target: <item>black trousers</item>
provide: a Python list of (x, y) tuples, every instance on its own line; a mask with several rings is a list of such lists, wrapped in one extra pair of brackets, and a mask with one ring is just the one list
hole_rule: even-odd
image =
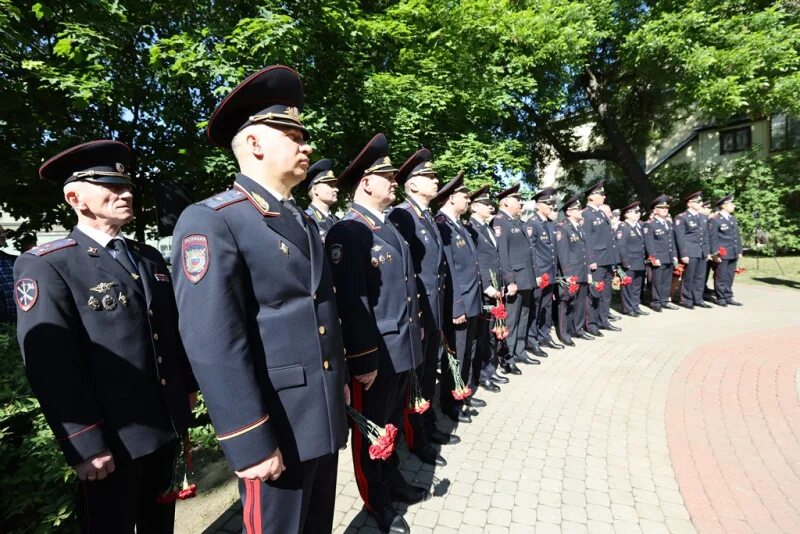
[(571, 296), (566, 288), (559, 288), (559, 330), (560, 338), (565, 341), (571, 341), (572, 336), (584, 331), (587, 313), (587, 300), (588, 284), (585, 282), (580, 282), (578, 291)]
[(506, 298), (507, 318), (506, 323), (509, 330), (509, 335), (506, 340), (511, 358), (521, 358), (525, 356), (525, 352), (528, 330), (529, 317), (531, 309), (532, 294), (532, 290), (518, 290), (515, 295)]
[(621, 298), (623, 310), (624, 312), (629, 313), (639, 308), (641, 304), (641, 296), (643, 285), (645, 271), (634, 270), (626, 271), (626, 275), (632, 277), (632, 283), (625, 286), (621, 286)]
[(718, 302), (727, 302), (733, 299), (733, 294), (732, 287), (735, 276), (735, 271), (738, 260), (733, 258), (732, 260), (722, 260), (716, 267), (714, 281), (714, 290)]
[(171, 485), (178, 444), (177, 440), (145, 456), (134, 459), (125, 459), (115, 454), (115, 471), (103, 480), (93, 481), (84, 481), (79, 483), (77, 512), (81, 527), (83, 534), (133, 534), (135, 529), (137, 534), (172, 534), (174, 525), (174, 503), (164, 504), (156, 503), (156, 497), (168, 490)]
[[(368, 419), (382, 428), (389, 422), (400, 430), (402, 423), (403, 413), (407, 400), (408, 372), (396, 374), (384, 369), (379, 369), (377, 377), (368, 391), (362, 383), (354, 379), (350, 382), (351, 394), (351, 405)], [(370, 459), (368, 450), (370, 445), (368, 438), (364, 436), (354, 423), (351, 438), (355, 476), (360, 495), (368, 509), (372, 511), (391, 504), (389, 493), (390, 487), (398, 487), (405, 483), (399, 470), (399, 458), (396, 452), (387, 460)]]
[[(610, 324), (608, 319), (609, 315), (612, 293), (612, 282), (614, 271), (613, 266), (609, 265), (599, 265), (596, 270), (591, 273), (593, 282), (592, 286), (589, 290), (589, 297), (590, 303), (587, 324), (588, 327), (598, 329), (608, 327)], [(593, 285), (601, 281), (605, 282), (605, 286), (602, 292), (597, 291)]]
[(705, 258), (699, 258), (689, 257), (689, 263), (685, 265), (685, 269), (682, 276), (681, 291), (681, 303), (689, 306), (703, 303), (703, 295), (705, 280), (707, 263)]
[(550, 284), (543, 289), (538, 287), (534, 288), (533, 293), (533, 305), (528, 333), (528, 344), (531, 345), (539, 344), (551, 340), (551, 330), (553, 323), (554, 285)]
[[(451, 320), (445, 327), (445, 335), (448, 344), (455, 352), (459, 365), (461, 379), (467, 385), (469, 381), (472, 362), (477, 346), (477, 338), (480, 316), (467, 317), (465, 324), (455, 325)], [(450, 370), (447, 356), (443, 353), (441, 366), (440, 401), (442, 409), (446, 410), (455, 405), (461, 405), (463, 401), (456, 401), (451, 394), (455, 386), (452, 374)]]
[(338, 452), (303, 462), (298, 461), (287, 463), (284, 456), (285, 470), (277, 480), (265, 482), (258, 480), (239, 479), (239, 489), (243, 506), (243, 534), (281, 533), (292, 532), (312, 534), (332, 531), (336, 488)]
[(671, 263), (665, 264), (663, 262), (661, 266), (650, 266), (652, 296), (651, 303), (651, 307), (655, 309), (659, 309), (670, 302), (673, 272), (673, 266)]
[[(427, 435), (435, 428), (436, 418), (435, 411), (432, 405), (424, 414), (416, 414), (409, 407), (411, 402), (413, 393), (410, 373), (407, 391), (407, 399), (403, 414), (403, 434), (409, 448), (412, 452), (421, 450), (427, 448), (429, 442)], [(422, 390), (426, 362), (425, 361), (413, 371), (416, 375), (419, 384)], [(433, 396), (428, 396), (422, 391), (422, 397), (433, 404)], [(435, 384), (435, 375), (436, 371), (434, 368), (434, 386)]]

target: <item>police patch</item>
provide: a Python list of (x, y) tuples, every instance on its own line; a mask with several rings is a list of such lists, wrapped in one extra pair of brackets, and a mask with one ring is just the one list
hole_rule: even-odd
[(188, 280), (196, 284), (204, 277), (208, 270), (210, 265), (210, 259), (208, 239), (203, 235), (195, 234), (184, 237), (182, 243), (182, 253), (183, 271)]
[(532, 235), (533, 229), (532, 227), (528, 227), (526, 228), (528, 237), (531, 237)]
[(561, 230), (557, 230), (556, 233), (556, 237), (557, 241), (560, 241), (562, 236)]
[(329, 253), (330, 259), (333, 264), (338, 264), (341, 260), (343, 255), (342, 244), (335, 244), (330, 247)]
[(623, 232), (622, 231), (618, 231), (617, 234), (617, 239), (621, 239), (623, 234)]
[(499, 226), (495, 226), (493, 227), (496, 238), (497, 237), (500, 237), (502, 234), (502, 228)]
[(17, 281), (14, 292), (17, 305), (21, 311), (26, 312), (33, 308), (37, 301), (39, 293), (38, 284), (35, 280), (28, 278), (24, 278)]

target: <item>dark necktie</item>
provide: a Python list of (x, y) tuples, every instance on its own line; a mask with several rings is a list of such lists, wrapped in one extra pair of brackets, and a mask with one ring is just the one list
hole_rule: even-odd
[(139, 280), (138, 270), (128, 255), (127, 248), (121, 239), (115, 238), (108, 243), (108, 248), (114, 251), (115, 258), (122, 266), (126, 271), (130, 273), (134, 280)]
[(290, 211), (295, 219), (302, 228), (305, 228), (305, 222), (303, 217), (294, 199), (287, 198), (282, 200), (283, 205)]

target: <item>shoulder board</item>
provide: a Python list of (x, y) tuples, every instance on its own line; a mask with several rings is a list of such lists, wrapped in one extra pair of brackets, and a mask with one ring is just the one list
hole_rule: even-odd
[(227, 206), (245, 199), (246, 197), (242, 192), (236, 189), (231, 189), (206, 199), (198, 203), (214, 210), (219, 210)]
[(493, 220), (503, 220), (504, 218), (504, 214), (500, 212), (499, 212), (494, 215)]
[(37, 256), (42, 256), (59, 250), (77, 245), (77, 240), (70, 238), (65, 238), (49, 242), (33, 248), (25, 253)]

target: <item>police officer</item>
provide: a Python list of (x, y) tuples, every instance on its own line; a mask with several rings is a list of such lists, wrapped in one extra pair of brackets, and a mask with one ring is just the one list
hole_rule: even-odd
[[(404, 409), (408, 402), (409, 375), (422, 363), (422, 328), (412, 254), (404, 239), (391, 222), (384, 218), (384, 211), (395, 199), (396, 182), (394, 178), (396, 170), (388, 156), (388, 142), (383, 134), (376, 134), (338, 178), (338, 187), (354, 192), (351, 209), (329, 232), (326, 239), (326, 250), (332, 265), (346, 349), (350, 364), (353, 407), (380, 427), (390, 423), (400, 429)], [(406, 483), (399, 470), (399, 460), (395, 452), (388, 460), (371, 460), (368, 452), (369, 442), (354, 428), (352, 447), (356, 480), (361, 497), (383, 531), (410, 532), (408, 524), (392, 505), (391, 501), (416, 502), (428, 497), (427, 489)]]
[(670, 297), (673, 272), (673, 267), (678, 262), (673, 233), (672, 223), (669, 219), (669, 205), (671, 198), (666, 195), (660, 195), (651, 202), (652, 216), (644, 225), (643, 232), (645, 247), (650, 273), (651, 301), (650, 307), (653, 311), (660, 312), (664, 309), (678, 309), (675, 305), (670, 302)]
[(327, 159), (322, 159), (309, 167), (306, 178), (303, 183), (307, 189), (310, 202), (305, 212), (314, 219), (323, 241), (327, 232), (338, 221), (338, 217), (331, 211), (338, 199), (338, 189), (336, 185), (336, 178), (332, 170), (332, 162)]
[[(446, 286), (443, 327), (448, 346), (455, 352), (462, 381), (474, 391), (478, 383), (472, 383), (471, 367), (477, 344), (478, 325), (482, 312), (482, 287), (475, 244), (460, 219), (468, 210), (470, 201), (467, 188), (463, 183), (463, 171), (441, 188), (431, 204), (441, 206), (435, 219), (441, 236), (448, 268)], [(449, 366), (448, 358), (442, 357), (442, 380), (440, 386), (440, 400), (443, 413), (455, 421), (470, 422), (471, 416), (467, 407), (485, 407), (485, 401), (471, 397), (458, 402), (453, 395), (455, 388), (453, 373)]]
[(509, 331), (507, 342), (510, 353), (516, 363), (539, 364), (539, 360), (531, 358), (526, 354), (527, 331), (532, 303), (532, 293), (534, 285), (533, 262), (529, 241), (518, 217), (522, 207), (519, 194), (520, 184), (518, 183), (497, 194), (500, 207), (492, 222), (499, 253), (506, 292), (507, 324)]
[(127, 171), (131, 157), (129, 147), (119, 142), (103, 140), (78, 145), (55, 156), (40, 167), (41, 177), (63, 184), (64, 198), (79, 220), (68, 237), (33, 248), (19, 258), (15, 266), (15, 298), (18, 311), (18, 336), (28, 379), (68, 463), (74, 468), (81, 483), (76, 509), (83, 532), (124, 533), (143, 532), (172, 533), (174, 520), (174, 504), (157, 504), (156, 498), (170, 490), (177, 449), (188, 425), (197, 389), (178, 332), (178, 318), (169, 271), (160, 253), (147, 245), (121, 237), (120, 229), (133, 219), (131, 181)]
[[(592, 282), (589, 287), (589, 309), (587, 317), (587, 332), (594, 336), (603, 336), (601, 330), (618, 331), (622, 329), (609, 323), (617, 318), (610, 315), (610, 308), (612, 293), (612, 281), (615, 267), (619, 262), (619, 256), (610, 219), (601, 208), (605, 200), (604, 181), (599, 181), (586, 190), (587, 198), (587, 205), (583, 213), (583, 234), (585, 235), (587, 260), (592, 278)], [(602, 282), (603, 290), (599, 291), (596, 287)]]
[(713, 259), (717, 263), (714, 281), (714, 288), (717, 304), (724, 307), (728, 305), (741, 306), (742, 304), (733, 299), (732, 285), (734, 280), (736, 264), (743, 254), (742, 244), (738, 224), (733, 214), (735, 207), (733, 195), (729, 194), (718, 200), (716, 204), (719, 210), (716, 214), (709, 219), (708, 227), (709, 231), (710, 247)]
[(580, 203), (580, 193), (567, 198), (561, 208), (566, 217), (558, 226), (556, 232), (556, 248), (559, 273), (564, 283), (559, 289), (559, 301), (558, 336), (560, 341), (568, 346), (574, 346), (573, 337), (590, 340), (595, 338), (585, 332), (585, 319), (587, 299), (587, 286), (590, 274), (587, 261), (586, 242), (582, 227), (582, 213)]
[[(424, 356), (422, 365), (416, 370), (423, 398), (432, 402), (435, 394), (436, 378), (441, 348), (442, 308), (444, 300), (444, 281), (447, 268), (438, 228), (430, 211), (429, 204), (438, 192), (438, 176), (431, 162), (431, 152), (424, 147), (411, 156), (400, 168), (395, 176), (398, 185), (404, 187), (405, 201), (392, 209), (388, 217), (409, 245), (416, 275), (424, 336), (422, 342)], [(405, 436), (411, 450), (426, 449), (425, 442), (444, 444), (454, 444), (460, 442), (458, 436), (442, 432), (436, 426), (436, 412), (429, 408), (423, 415), (407, 414), (406, 420), (413, 426), (405, 428)], [(430, 463), (444, 460), (434, 452), (432, 456), (429, 451), (425, 459)]]
[(645, 272), (645, 252), (644, 235), (639, 222), (640, 214), (640, 201), (635, 201), (620, 210), (620, 214), (623, 220), (617, 228), (616, 233), (617, 245), (620, 252), (620, 263), (626, 277), (631, 277), (631, 282), (621, 286), (621, 294), (623, 314), (635, 317), (649, 314), (640, 308), (641, 300), (641, 295)]
[(707, 221), (700, 211), (702, 206), (702, 192), (698, 191), (687, 195), (684, 199), (687, 205), (687, 210), (676, 216), (674, 222), (674, 234), (679, 259), (686, 266), (682, 277), (681, 292), (681, 306), (687, 309), (692, 309), (696, 306), (704, 308), (711, 308), (703, 300), (703, 293), (706, 270), (706, 261), (710, 254), (709, 244), (707, 238)]
[(533, 197), (536, 202), (536, 213), (527, 220), (524, 227), (531, 243), (535, 281), (533, 293), (534, 306), (528, 333), (528, 344), (535, 347), (541, 352), (533, 354), (541, 356), (544, 352), (538, 347), (546, 347), (558, 350), (564, 346), (553, 341), (551, 335), (554, 298), (554, 290), (556, 283), (557, 263), (555, 231), (555, 223), (549, 219), (555, 211), (556, 198), (555, 200), (556, 188), (544, 188)]
[[(500, 341), (494, 331), (498, 321), (488, 312), (487, 307), (497, 306), (498, 302), (502, 302), (503, 291), (502, 272), (496, 239), (490, 225), (494, 212), (488, 184), (470, 194), (470, 206), (471, 216), (465, 227), (471, 236), (476, 248), (483, 293), (482, 297), (483, 307), (482, 317), (478, 325), (476, 356), (473, 361), (471, 382), (479, 384), (483, 389), (492, 392), (500, 392), (499, 384), (509, 383), (509, 379), (497, 374), (498, 367), (503, 368), (507, 374), (522, 374), (519, 369), (510, 357), (505, 341)], [(498, 288), (493, 286), (493, 274)]]
[(301, 118), (304, 91), (298, 74), (286, 66), (270, 66), (248, 77), (222, 101), (208, 122), (207, 136), (214, 145), (231, 148), (240, 170), (231, 189), (188, 207), (181, 215), (174, 231), (172, 252), (181, 329), (188, 356), (200, 384), (220, 444), (238, 479), (247, 533), (328, 532), (332, 527), (338, 455), (347, 440), (345, 360), (331, 274), (316, 223), (300, 210), (290, 192), (305, 178), (311, 149)]

